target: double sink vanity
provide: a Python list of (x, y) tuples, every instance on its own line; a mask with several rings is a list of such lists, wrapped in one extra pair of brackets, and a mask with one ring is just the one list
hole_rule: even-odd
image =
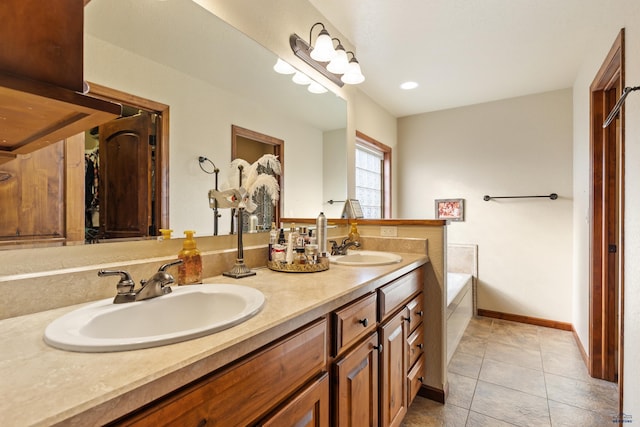
[(124, 304), (112, 304), (109, 300), (39, 312), (0, 321), (3, 355), (0, 367), (2, 378), (0, 412), (7, 425), (206, 425), (294, 425), (303, 420), (323, 425), (348, 425), (355, 417), (363, 425), (399, 425), (410, 402), (420, 388), (424, 370), (424, 299), (425, 269), (429, 261), (425, 253), (384, 254), (364, 251), (335, 259), (328, 271), (310, 274), (282, 273), (256, 267), (256, 275), (237, 281), (221, 276), (208, 277), (204, 284), (175, 288), (173, 293), (149, 300)]

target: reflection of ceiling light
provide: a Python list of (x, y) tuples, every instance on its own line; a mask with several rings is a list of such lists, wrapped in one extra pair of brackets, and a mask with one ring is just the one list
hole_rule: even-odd
[[(339, 39), (335, 38), (332, 39), (322, 23), (318, 22), (311, 27), (308, 43), (296, 34), (290, 35), (290, 45), (295, 55), (300, 58), (319, 72), (337, 85), (341, 87), (345, 84), (358, 84), (366, 80), (361, 71), (360, 66), (353, 52), (346, 52)], [(321, 25), (322, 29), (316, 40), (315, 46), (312, 42), (312, 34), (313, 30), (317, 25)], [(337, 40), (338, 44), (336, 48), (333, 47), (333, 40)], [(348, 53), (352, 54), (351, 61), (348, 60)]]
[(312, 81), (308, 87), (308, 91), (315, 94), (320, 94), (325, 93), (328, 91), (325, 87), (314, 81)]
[(312, 81), (308, 76), (303, 73), (299, 71), (296, 71), (292, 78), (292, 81), (297, 84), (303, 85), (307, 85), (311, 83)]
[(293, 67), (288, 63), (279, 58), (278, 58), (276, 63), (273, 68), (277, 73), (282, 74), (292, 74), (296, 72), (295, 68)]
[(325, 93), (328, 91), (325, 87), (313, 80), (303, 72), (297, 70), (292, 66), (282, 59), (278, 58), (277, 62), (273, 67), (274, 70), (280, 74), (293, 74), (292, 79), (293, 82), (300, 85), (308, 85), (307, 90), (312, 93), (316, 94), (320, 94)]
[(404, 90), (409, 90), (414, 89), (418, 87), (418, 83), (412, 81), (408, 81), (403, 83), (399, 87)]

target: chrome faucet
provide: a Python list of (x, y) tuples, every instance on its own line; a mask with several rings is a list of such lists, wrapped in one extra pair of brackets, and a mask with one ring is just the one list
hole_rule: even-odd
[(175, 281), (173, 276), (166, 272), (167, 268), (174, 265), (181, 264), (183, 261), (179, 259), (169, 263), (163, 264), (153, 276), (148, 280), (141, 280), (141, 288), (135, 290), (135, 283), (128, 272), (119, 270), (115, 271), (107, 270), (98, 270), (98, 276), (102, 277), (116, 275), (120, 275), (120, 280), (117, 285), (117, 294), (114, 299), (113, 303), (116, 304), (145, 300), (161, 296), (172, 292), (171, 286)]
[(330, 239), (331, 247), (331, 255), (346, 255), (348, 248), (353, 247), (360, 247), (361, 245), (359, 241), (350, 241), (349, 238), (345, 238), (339, 246), (336, 241)]

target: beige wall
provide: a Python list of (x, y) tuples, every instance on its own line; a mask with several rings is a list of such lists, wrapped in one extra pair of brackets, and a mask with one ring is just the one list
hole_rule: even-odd
[[(399, 169), (397, 158), (397, 119), (391, 115), (382, 107), (375, 103), (372, 99), (362, 92), (358, 91), (356, 95), (352, 101), (355, 106), (355, 110), (354, 125), (357, 130), (374, 139), (392, 148), (392, 172), (391, 176), (392, 190), (392, 218), (397, 217), (397, 204), (398, 198), (394, 196), (398, 194), (398, 189), (397, 180)], [(353, 158), (350, 162), (349, 175), (352, 179), (349, 188), (355, 189), (355, 145), (351, 149), (353, 154)], [(355, 193), (350, 195), (355, 198)]]
[[(400, 176), (399, 189), (399, 216), (403, 218), (434, 218), (434, 198), (465, 198), (465, 222), (451, 222), (448, 228), (448, 243), (473, 243), (479, 245), (479, 270), (478, 303), (479, 308), (571, 323), (572, 201), (572, 132), (571, 89), (552, 92), (401, 118), (398, 127)], [(483, 201), (484, 194), (496, 196), (549, 194), (559, 193), (559, 200), (530, 199)]]

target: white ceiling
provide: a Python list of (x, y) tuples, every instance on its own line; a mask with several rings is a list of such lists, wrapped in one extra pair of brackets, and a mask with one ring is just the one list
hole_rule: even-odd
[[(612, 43), (625, 20), (618, 11), (621, 3), (640, 5), (640, 1), (618, 0), (309, 0), (356, 48), (356, 54), (367, 80), (359, 87), (370, 97), (397, 117), (543, 92), (571, 87), (587, 51), (597, 38), (603, 38)], [(416, 81), (421, 86), (409, 92), (398, 88), (406, 80)]]

